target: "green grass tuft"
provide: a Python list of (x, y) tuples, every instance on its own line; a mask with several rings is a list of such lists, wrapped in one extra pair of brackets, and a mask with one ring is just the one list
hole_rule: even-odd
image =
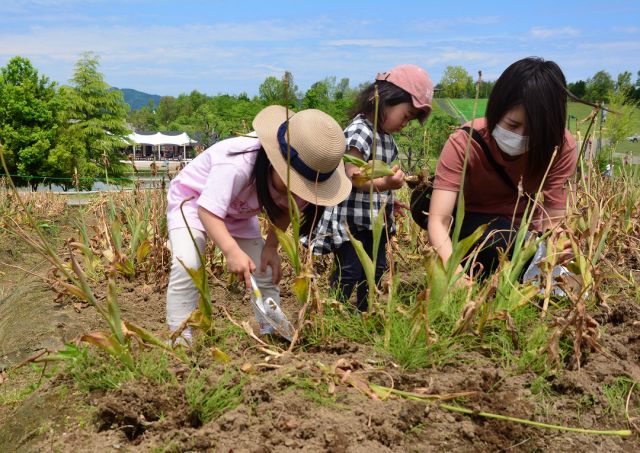
[(185, 396), (194, 416), (200, 424), (205, 424), (226, 412), (238, 406), (242, 401), (242, 389), (249, 378), (239, 373), (230, 371), (226, 371), (221, 375), (216, 378), (211, 371), (199, 370), (193, 370), (185, 382)]

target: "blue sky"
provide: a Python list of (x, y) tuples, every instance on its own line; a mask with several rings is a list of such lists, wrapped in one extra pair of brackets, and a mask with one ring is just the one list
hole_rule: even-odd
[(0, 66), (16, 55), (29, 58), (39, 72), (60, 83), (67, 84), (80, 53), (91, 50), (100, 56), (100, 69), (109, 84), (162, 95), (176, 95), (196, 90), (209, 94), (246, 92), (253, 96), (265, 77), (291, 71), (298, 86), (304, 91), (314, 82), (329, 76), (348, 77), (354, 85), (373, 79), (376, 73), (402, 63), (414, 63), (426, 68), (437, 84), (447, 65), (461, 65), (474, 75), (481, 69), (485, 79), (495, 79), (512, 61), (533, 55), (559, 62), (569, 81), (587, 78), (603, 68), (615, 78), (620, 71), (632, 71), (634, 82), (640, 67), (640, 2), (611, 0), (587, 1), (433, 1), (287, 1), (277, 0), (241, 1), (55, 0), (1, 0), (0, 5)]

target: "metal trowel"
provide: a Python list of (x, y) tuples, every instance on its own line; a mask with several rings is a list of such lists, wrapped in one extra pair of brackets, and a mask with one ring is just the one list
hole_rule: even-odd
[(250, 277), (253, 293), (255, 297), (255, 300), (251, 299), (254, 305), (271, 327), (273, 327), (278, 334), (289, 341), (291, 341), (293, 336), (293, 327), (281, 309), (271, 297), (264, 299), (255, 279), (251, 273)]

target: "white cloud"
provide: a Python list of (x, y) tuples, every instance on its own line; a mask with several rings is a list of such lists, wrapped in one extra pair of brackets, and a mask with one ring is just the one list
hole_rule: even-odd
[(630, 26), (628, 27), (613, 27), (612, 29), (613, 31), (628, 34), (636, 34), (640, 33), (640, 27)]
[(381, 47), (414, 47), (420, 45), (422, 45), (415, 42), (397, 39), (363, 39), (341, 39), (320, 41), (320, 45), (329, 46), (334, 46), (338, 47), (343, 46)]
[(407, 23), (407, 28), (413, 31), (422, 32), (432, 34), (442, 32), (455, 30), (464, 31), (466, 27), (461, 27), (461, 25), (494, 25), (501, 22), (502, 18), (499, 16), (469, 16), (467, 17), (460, 17), (438, 18), (415, 21)]
[[(624, 58), (631, 62), (640, 61), (638, 46), (628, 34), (621, 43), (613, 37), (607, 42), (589, 44), (590, 36), (583, 34), (579, 43), (566, 39), (543, 39), (580, 36), (580, 30), (569, 26), (555, 28), (547, 26), (534, 27), (527, 34), (528, 25), (515, 29), (501, 16), (437, 17), (418, 22), (419, 15), (393, 24), (398, 28), (388, 27), (388, 17), (366, 18), (359, 21), (344, 17), (306, 17), (299, 20), (272, 19), (207, 22), (193, 17), (178, 26), (163, 21), (131, 23), (116, 11), (110, 11), (112, 15), (83, 17), (82, 9), (73, 7), (75, 0), (40, 0), (39, 4), (53, 7), (35, 12), (36, 21), (25, 20), (13, 25), (9, 15), (0, 21), (12, 26), (0, 27), (0, 67), (16, 54), (29, 58), (42, 74), (62, 83), (66, 83), (80, 54), (88, 50), (96, 52), (101, 58), (100, 69), (108, 83), (121, 87), (130, 87), (164, 95), (175, 95), (195, 89), (208, 94), (248, 92), (253, 95), (266, 76), (280, 76), (287, 70), (293, 73), (296, 84), (304, 91), (313, 83), (327, 76), (349, 77), (353, 85), (372, 80), (375, 74), (402, 63), (414, 63), (426, 68), (436, 83), (447, 65), (463, 65), (475, 78), (477, 69), (482, 69), (485, 79), (495, 79), (511, 62), (530, 55), (538, 55), (557, 62), (564, 68), (583, 71), (580, 60), (590, 61), (592, 73), (603, 67), (614, 73)], [(19, 8), (23, 3), (16, 0), (0, 1), (0, 17), (5, 7)], [(55, 9), (56, 1), (69, 8)], [(499, 22), (504, 23), (504, 27), (489, 26)], [(628, 33), (635, 27), (625, 27)]]
[(268, 64), (257, 64), (256, 63), (255, 68), (261, 69), (265, 69), (270, 72), (274, 74), (282, 75), (286, 70), (287, 72), (287, 68), (282, 67)]
[(455, 20), (459, 23), (465, 24), (486, 25), (490, 25), (498, 23), (502, 20), (499, 16), (472, 16), (470, 17), (462, 17)]
[(535, 27), (531, 28), (530, 33), (534, 38), (538, 38), (543, 39), (559, 37), (574, 37), (580, 35), (580, 30), (568, 26), (557, 28)]
[[(621, 56), (625, 56), (621, 53), (623, 52), (640, 51), (640, 42), (636, 41), (602, 41), (604, 42), (586, 43), (578, 44), (578, 48), (591, 51), (614, 52), (619, 52)], [(628, 58), (633, 62), (634, 58)]]

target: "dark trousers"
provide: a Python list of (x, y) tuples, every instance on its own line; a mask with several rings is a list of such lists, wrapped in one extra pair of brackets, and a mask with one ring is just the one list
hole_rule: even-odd
[[(499, 262), (498, 248), (509, 256), (512, 254), (511, 246), (517, 232), (516, 225), (512, 226), (511, 219), (500, 217), (494, 214), (488, 214), (469, 212), (465, 212), (463, 222), (460, 233), (460, 240), (470, 235), (480, 226), (484, 224), (488, 224), (487, 228), (475, 245), (483, 243), (490, 234), (490, 238), (478, 253), (476, 262), (482, 264), (483, 270), (480, 277), (485, 277), (495, 270)], [(475, 246), (469, 252), (470, 255), (474, 253)]]
[[(337, 298), (344, 302), (349, 301), (354, 289), (357, 289), (357, 308), (361, 311), (367, 311), (368, 307), (368, 287), (363, 267), (351, 242), (349, 241), (344, 243), (334, 252), (335, 262), (335, 270), (331, 277), (330, 282), (332, 288), (338, 290)], [(386, 255), (387, 234), (383, 229), (380, 240), (377, 256), (375, 275), (376, 284), (378, 284), (387, 266)], [(366, 230), (352, 232), (355, 238), (361, 241), (367, 254), (372, 258), (373, 240), (373, 236), (372, 231)]]

